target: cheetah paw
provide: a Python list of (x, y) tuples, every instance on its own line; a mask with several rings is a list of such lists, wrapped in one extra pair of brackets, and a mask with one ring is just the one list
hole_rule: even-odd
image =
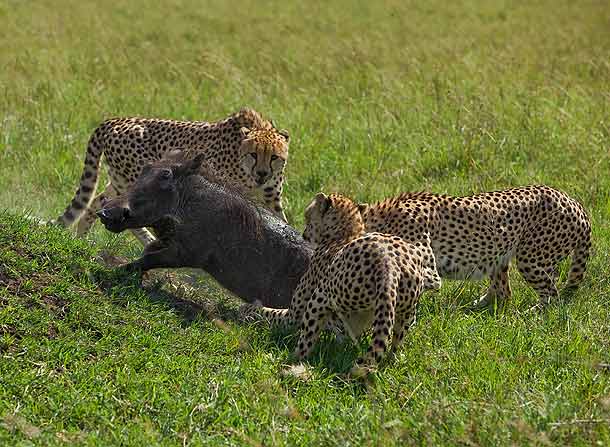
[(262, 304), (260, 301), (256, 301), (253, 303), (246, 303), (240, 306), (238, 310), (238, 318), (243, 321), (253, 321), (257, 319), (257, 309), (262, 308)]
[(487, 295), (483, 295), (482, 297), (472, 302), (470, 306), (469, 305), (469, 310), (474, 311), (482, 311), (486, 310), (493, 313), (502, 311), (504, 307), (505, 301), (494, 297), (488, 297)]
[(484, 310), (489, 308), (491, 304), (491, 300), (487, 295), (483, 295), (483, 296), (476, 300), (471, 303), (470, 308), (472, 310)]
[(540, 314), (547, 310), (549, 305), (538, 303), (530, 308), (524, 313), (529, 314)]
[(356, 363), (351, 369), (348, 375), (350, 378), (359, 379), (366, 379), (372, 374), (377, 371), (377, 367), (372, 365), (366, 364), (360, 364)]

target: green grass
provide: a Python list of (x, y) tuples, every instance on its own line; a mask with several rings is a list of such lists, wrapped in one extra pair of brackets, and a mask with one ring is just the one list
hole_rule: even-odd
[[(432, 1), (241, 2), (177, 0), (158, 5), (140, 0), (120, 3), (0, 0), (0, 208), (11, 212), (0, 215), (0, 444), (241, 445), (541, 444), (608, 445), (610, 437), (610, 355), (610, 228), (610, 7), (599, 1), (568, 2)], [(456, 195), (529, 183), (549, 183), (578, 198), (590, 212), (594, 227), (594, 253), (585, 283), (568, 303), (553, 308), (544, 316), (523, 314), (537, 297), (512, 271), (514, 297), (502, 315), (467, 314), (459, 307), (484, 292), (485, 283), (446, 282), (440, 294), (423, 297), (418, 322), (398, 358), (365, 384), (342, 377), (357, 354), (354, 347), (326, 338), (312, 360), (310, 378), (285, 375), (295, 334), (276, 333), (263, 326), (235, 322), (235, 302), (204, 277), (194, 290), (175, 290), (176, 281), (161, 274), (143, 290), (130, 278), (118, 276), (94, 260), (101, 250), (134, 256), (141, 250), (129, 235), (111, 236), (97, 226), (85, 242), (73, 240), (66, 231), (36, 228), (16, 214), (57, 217), (76, 190), (88, 137), (97, 124), (111, 116), (139, 115), (215, 121), (247, 104), (289, 130), (292, 136), (286, 193), (288, 218), (301, 227), (304, 207), (318, 190), (337, 191), (368, 201), (419, 188)]]

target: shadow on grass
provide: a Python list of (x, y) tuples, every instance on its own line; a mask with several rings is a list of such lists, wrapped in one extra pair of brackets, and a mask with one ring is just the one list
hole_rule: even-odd
[[(338, 382), (344, 382), (359, 356), (365, 353), (371, 341), (371, 334), (360, 338), (357, 346), (346, 334), (325, 330), (316, 344), (310, 356), (303, 362), (325, 374), (335, 375)], [(269, 336), (264, 338), (261, 349), (280, 349), (289, 353), (287, 360), (287, 365), (295, 365), (300, 363), (294, 353), (298, 342), (299, 334), (297, 329), (292, 330), (275, 328), (269, 332)], [(382, 369), (394, 360), (388, 354), (381, 365)], [(256, 322), (255, 325), (267, 323)]]
[[(108, 267), (97, 272), (94, 279), (101, 292), (105, 294), (117, 306), (126, 306), (130, 300), (143, 298), (151, 303), (171, 309), (180, 318), (182, 326), (190, 326), (193, 322), (202, 320), (213, 321), (222, 330), (230, 331), (235, 330), (224, 323), (235, 323), (241, 327), (255, 329), (257, 336), (252, 340), (243, 339), (244, 349), (251, 349), (251, 342), (256, 343), (256, 350), (267, 352), (278, 349), (289, 353), (285, 366), (287, 370), (300, 363), (293, 354), (298, 338), (298, 330), (270, 329), (266, 322), (245, 322), (241, 320), (238, 310), (238, 299), (229, 297), (213, 287), (207, 291), (208, 281), (201, 281), (203, 277), (195, 272), (153, 271), (146, 273), (141, 279), (137, 274), (127, 273), (115, 267), (126, 261), (115, 257), (111, 263), (104, 259), (101, 263)], [(325, 331), (306, 363), (323, 375), (332, 375), (335, 385), (353, 387), (354, 383), (348, 378), (348, 374), (360, 353), (364, 352), (369, 342), (368, 338), (361, 340), (359, 346), (355, 346), (348, 337)], [(363, 392), (369, 384), (368, 380), (360, 380)]]
[(216, 296), (217, 289), (213, 287), (209, 290), (200, 287), (202, 276), (194, 272), (179, 272), (158, 270), (148, 272), (141, 276), (135, 273), (128, 273), (116, 267), (128, 262), (123, 258), (103, 253), (99, 257), (98, 261), (107, 268), (98, 272), (94, 279), (100, 290), (116, 304), (122, 305), (135, 296), (144, 296), (149, 302), (171, 308), (180, 318), (182, 326), (187, 326), (196, 320), (205, 319), (209, 320), (218, 319), (229, 321), (239, 322), (238, 313), (235, 303), (237, 299), (233, 299), (226, 296)]

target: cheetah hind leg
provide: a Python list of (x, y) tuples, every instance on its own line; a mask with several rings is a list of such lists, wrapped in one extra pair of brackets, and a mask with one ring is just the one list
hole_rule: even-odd
[(394, 287), (390, 287), (384, 291), (380, 291), (375, 307), (375, 319), (373, 323), (373, 339), (371, 344), (368, 348), (366, 354), (358, 359), (356, 363), (357, 367), (375, 367), (381, 362), (387, 350), (390, 339), (391, 340), (394, 327), (395, 318), (396, 294), (398, 283)]
[(411, 327), (413, 327), (416, 321), (416, 304), (406, 302), (408, 301), (401, 300), (397, 307), (391, 347), (391, 354), (396, 355), (398, 350), (403, 344), (404, 337)]
[(518, 267), (521, 273), (526, 282), (536, 291), (539, 296), (539, 302), (528, 310), (528, 312), (540, 311), (546, 309), (552, 301), (557, 299), (559, 296), (558, 290), (556, 286), (556, 282), (558, 275), (557, 267), (553, 265), (545, 266), (541, 266), (538, 268), (529, 268), (527, 271), (524, 267), (528, 264), (523, 263)]
[(508, 264), (492, 275), (490, 279), (490, 284), (485, 294), (471, 304), (471, 310), (501, 310), (506, 301), (510, 298), (511, 294), (508, 272)]

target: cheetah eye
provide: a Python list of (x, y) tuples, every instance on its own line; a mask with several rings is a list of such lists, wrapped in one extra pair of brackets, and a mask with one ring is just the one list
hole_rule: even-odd
[(256, 152), (252, 152), (251, 151), (250, 156), (256, 160), (257, 158), (257, 154)]
[(271, 161), (277, 160), (279, 157), (276, 155), (274, 153), (271, 157)]

